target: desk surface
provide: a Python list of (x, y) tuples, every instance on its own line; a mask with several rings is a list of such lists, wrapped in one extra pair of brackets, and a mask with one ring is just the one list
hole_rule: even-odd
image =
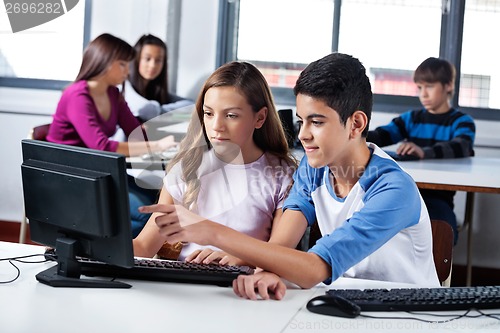
[(445, 159), (434, 159), (414, 161), (405, 161), (399, 162), (402, 168), (410, 174), (421, 188), (440, 189), (473, 192), (500, 193), (500, 158), (472, 157), (467, 158)]
[[(131, 289), (99, 289), (53, 288), (37, 282), (34, 275), (55, 263), (16, 263), (21, 272), (20, 277), (12, 283), (0, 285), (0, 332), (99, 332), (177, 332), (316, 332), (337, 330), (361, 332), (384, 331), (427, 332), (431, 329), (441, 332), (459, 329), (464, 332), (490, 332), (500, 330), (500, 322), (487, 318), (472, 319), (467, 318), (444, 324), (428, 324), (409, 320), (369, 319), (365, 318), (349, 319), (319, 315), (309, 312), (305, 307), (308, 300), (330, 288), (382, 288), (403, 287), (407, 285), (368, 280), (340, 279), (329, 286), (321, 285), (309, 290), (289, 289), (283, 301), (251, 301), (235, 297), (231, 288), (162, 282), (125, 281), (133, 285)], [(42, 253), (45, 248), (38, 246), (0, 242), (0, 258)], [(17, 272), (7, 261), (0, 261), (0, 281), (14, 278)], [(381, 313), (372, 313), (372, 315), (397, 317), (409, 315), (404, 313)]]
[(474, 211), (474, 193), (500, 193), (500, 158), (472, 157), (467, 158), (445, 159), (435, 159), (399, 162), (402, 168), (410, 174), (421, 189), (439, 190), (460, 191), (468, 192), (465, 207), (464, 222), (462, 228), (467, 225), (467, 260), (466, 285), (470, 286), (472, 278), (472, 240), (473, 236), (472, 227)]

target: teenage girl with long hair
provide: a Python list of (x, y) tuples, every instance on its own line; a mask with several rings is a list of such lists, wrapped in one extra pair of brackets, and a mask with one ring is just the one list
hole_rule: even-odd
[(141, 36), (134, 46), (136, 55), (130, 65), (130, 72), (128, 80), (125, 83), (125, 97), (133, 114), (144, 122), (153, 118), (161, 114), (193, 104), (193, 102), (169, 92), (168, 77), (168, 54), (167, 45), (159, 38), (150, 34), (146, 34)]
[[(282, 214), (281, 206), (291, 184), (296, 162), (290, 153), (285, 135), (267, 82), (257, 68), (247, 62), (231, 62), (220, 67), (207, 79), (198, 97), (185, 139), (180, 144), (179, 152), (169, 164), (158, 204), (175, 204), (177, 209), (189, 212), (191, 222), (208, 219), (230, 227), (262, 240), (267, 240)], [(243, 264), (239, 259), (229, 256), (215, 248), (204, 247), (194, 244), (165, 244), (165, 239), (159, 233), (155, 220), (159, 213), (154, 213), (141, 233), (134, 240), (134, 252), (136, 256), (152, 257), (160, 251), (166, 257), (198, 261), (220, 259), (220, 263)]]

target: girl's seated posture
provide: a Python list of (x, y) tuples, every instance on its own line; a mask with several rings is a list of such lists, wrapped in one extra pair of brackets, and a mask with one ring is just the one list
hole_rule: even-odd
[[(64, 90), (59, 102), (47, 137), (47, 141), (63, 144), (86, 147), (93, 149), (120, 153), (127, 156), (143, 154), (152, 151), (164, 151), (176, 145), (173, 136), (169, 136), (158, 141), (150, 141), (147, 145), (143, 142), (120, 142), (111, 139), (119, 126), (128, 137), (140, 124), (131, 112), (117, 86), (122, 85), (128, 76), (129, 68), (129, 63), (134, 57), (135, 51), (128, 43), (110, 34), (102, 34), (93, 40), (88, 46), (84, 52), (80, 70), (75, 81)], [(149, 215), (137, 213), (138, 202), (143, 203), (144, 192), (135, 183), (134, 179), (130, 178), (129, 195), (131, 208), (132, 227), (133, 233), (138, 234), (147, 220)]]
[[(181, 142), (179, 152), (169, 165), (158, 204), (175, 204), (178, 211), (192, 211), (197, 219), (201, 217), (230, 227), (261, 240), (268, 240), (282, 213), (281, 207), (292, 181), (292, 176), (296, 164), (289, 152), (287, 142), (266, 80), (256, 67), (246, 62), (231, 62), (217, 69), (206, 81), (196, 103), (196, 109), (191, 118), (186, 138)], [(223, 263), (242, 264), (239, 260), (211, 247), (203, 247), (193, 243), (164, 244), (166, 239), (159, 234), (155, 219), (160, 214), (153, 214), (141, 233), (134, 240), (134, 252), (136, 256), (151, 257), (160, 252), (160, 256), (183, 260), (189, 255), (204, 259), (209, 256), (209, 260), (220, 259)]]
[(134, 47), (136, 55), (130, 66), (130, 73), (128, 81), (125, 82), (125, 97), (131, 110), (134, 115), (144, 122), (153, 118), (161, 114), (193, 104), (191, 100), (185, 99), (169, 92), (168, 87), (168, 57), (166, 44), (159, 38), (152, 35), (148, 34), (140, 37)]

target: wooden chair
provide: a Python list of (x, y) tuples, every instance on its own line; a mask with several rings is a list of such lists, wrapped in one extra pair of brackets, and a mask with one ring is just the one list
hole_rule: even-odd
[[(46, 138), (48, 134), (50, 127), (50, 122), (49, 124), (45, 124), (33, 127), (30, 132), (28, 136), (28, 139), (38, 140), (42, 141), (46, 141)], [(23, 218), (22, 218), (19, 237), (19, 243), (25, 243), (26, 239), (26, 235), (28, 226), (28, 221), (25, 214), (24, 214)]]
[[(434, 262), (440, 283), (444, 286), (450, 286), (451, 279), (452, 257), (454, 242), (454, 236), (452, 227), (447, 222), (440, 220), (431, 220), (433, 255)], [(312, 247), (321, 236), (321, 232), (316, 221), (307, 231), (304, 238), (307, 246), (300, 246), (304, 251)]]
[(452, 259), (454, 240), (454, 235), (452, 227), (447, 222), (440, 220), (431, 220), (431, 224), (433, 241), (433, 250), (434, 262), (440, 283), (444, 286), (450, 286), (451, 281)]

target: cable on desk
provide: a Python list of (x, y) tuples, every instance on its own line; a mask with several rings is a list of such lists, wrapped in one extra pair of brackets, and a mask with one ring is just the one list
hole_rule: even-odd
[(0, 284), (6, 284), (11, 283), (17, 280), (19, 277), (21, 273), (19, 268), (14, 264), (14, 260), (15, 261), (22, 263), (41, 263), (49, 261), (44, 257), (44, 260), (38, 261), (26, 261), (21, 259), (30, 258), (41, 256), (44, 256), (44, 254), (31, 254), (33, 255), (28, 255), (15, 257), (7, 258), (0, 258), (0, 261), (7, 261), (15, 268), (17, 272), (15, 277), (9, 280), (4, 281), (0, 281)]
[[(500, 313), (493, 313), (489, 314), (485, 313), (478, 309), (471, 308), (467, 310), (463, 314), (459, 315), (451, 314), (446, 314), (426, 313), (422, 312), (406, 311), (407, 314), (422, 315), (438, 317), (454, 317), (444, 320), (439, 320), (435, 321), (422, 319), (417, 317), (403, 317), (381, 316), (372, 316), (368, 315), (360, 314), (359, 317), (374, 319), (389, 319), (393, 320), (398, 319), (413, 320), (420, 321), (425, 323), (434, 324), (439, 324), (446, 323), (463, 318), (473, 318), (488, 317), (500, 321)], [(479, 315), (469, 315), (470, 311), (475, 311), (479, 313)]]

